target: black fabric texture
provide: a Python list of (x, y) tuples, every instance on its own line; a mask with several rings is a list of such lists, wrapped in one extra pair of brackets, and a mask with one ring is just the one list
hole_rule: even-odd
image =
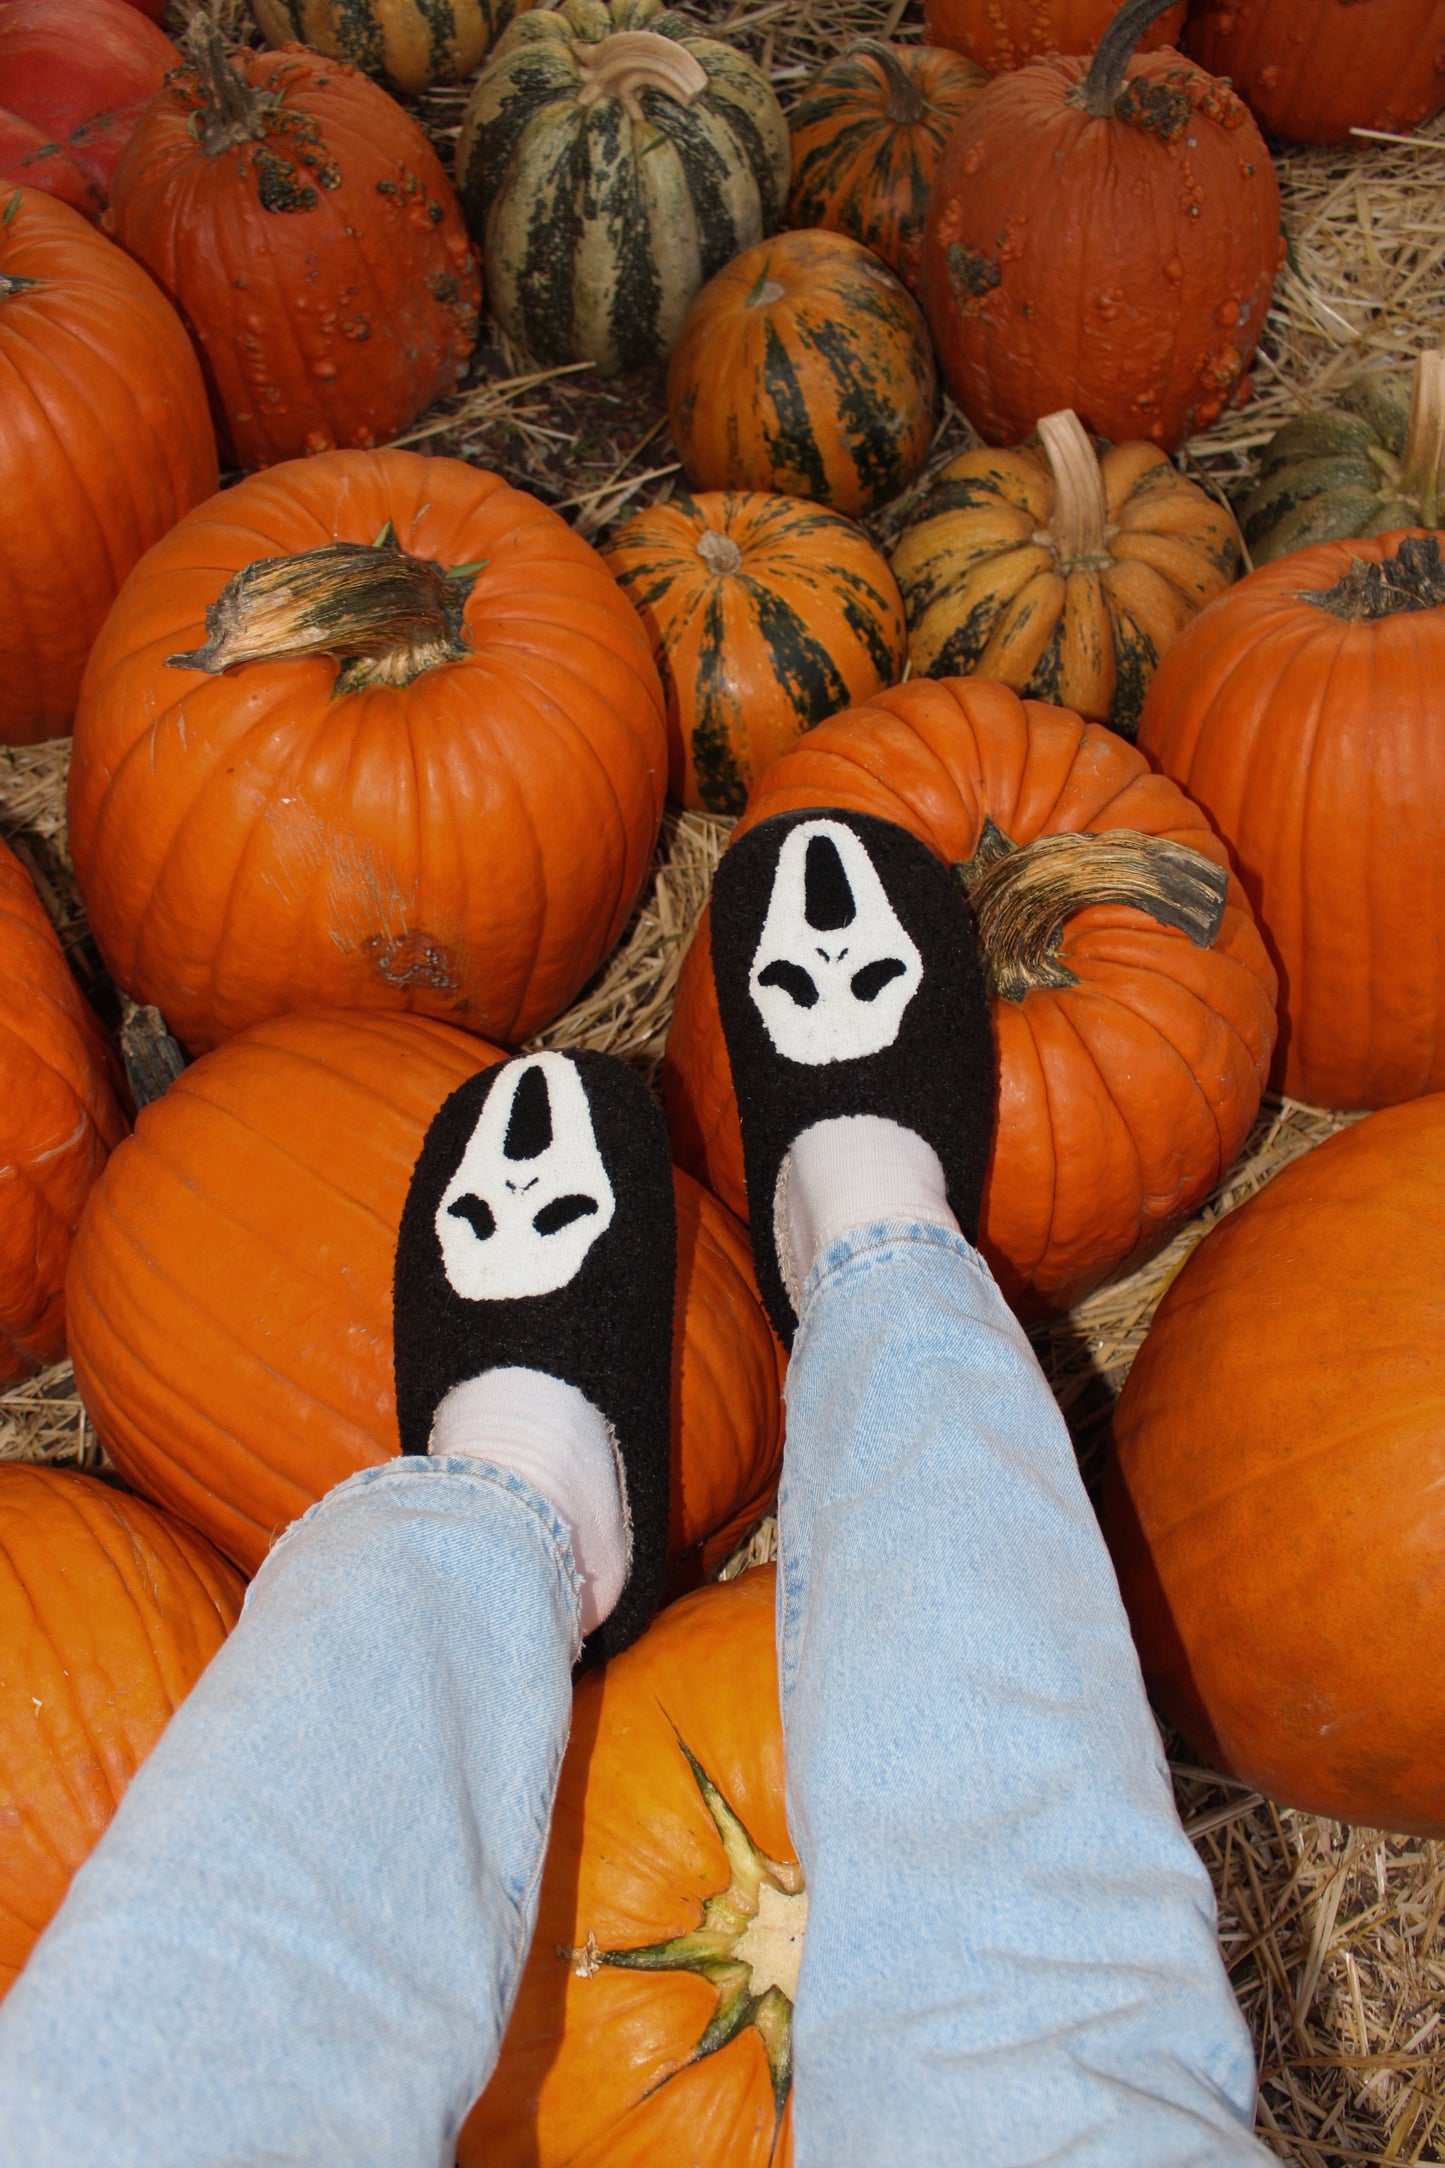
[[(584, 1643), (583, 1663), (615, 1654), (641, 1634), (657, 1608), (667, 1561), (670, 1481), (670, 1381), (676, 1259), (675, 1205), (668, 1138), (662, 1114), (642, 1078), (614, 1057), (584, 1050), (570, 1055), (586, 1090), (595, 1138), (616, 1198), (614, 1216), (568, 1285), (547, 1294), (498, 1300), (468, 1300), (453, 1290), (444, 1268), (435, 1222), (438, 1207), (476, 1126), (483, 1103), (507, 1068), (497, 1066), (467, 1081), (445, 1101), (430, 1125), (412, 1176), (398, 1237), (393, 1280), (394, 1361), (398, 1420), (403, 1454), (425, 1455), (437, 1406), (452, 1387), (493, 1367), (525, 1366), (575, 1385), (611, 1425), (624, 1471), (632, 1541), (629, 1576), (615, 1610)], [(537, 1122), (523, 1080), (510, 1116), (509, 1147), (519, 1126)]]
[[(748, 832), (725, 852), (714, 877), (711, 900), (711, 951), (721, 1018), (740, 1115), (753, 1251), (763, 1299), (778, 1335), (790, 1346), (798, 1322), (784, 1283), (774, 1235), (774, 1199), (780, 1166), (797, 1135), (816, 1122), (866, 1113), (891, 1120), (920, 1134), (935, 1149), (944, 1170), (950, 1206), (969, 1241), (976, 1242), (984, 1181), (992, 1145), (996, 1105), (996, 1060), (986, 981), (967, 898), (948, 867), (907, 830), (873, 816), (821, 806), (776, 815)], [(786, 1058), (773, 1044), (749, 990), (749, 977), (765, 923), (780, 853), (790, 831), (821, 819), (845, 825), (861, 840), (895, 911), (922, 956), (923, 973), (892, 1045), (868, 1056), (809, 1065)], [(809, 924), (836, 923), (841, 906), (809, 867)], [(886, 963), (867, 966), (868, 985), (855, 988), (866, 1001), (889, 976)], [(788, 989), (788, 965), (769, 965), (772, 983)], [(792, 994), (806, 1002), (810, 988), (801, 983)]]

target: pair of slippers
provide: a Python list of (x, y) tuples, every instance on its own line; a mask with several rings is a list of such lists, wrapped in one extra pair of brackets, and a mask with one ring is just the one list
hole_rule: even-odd
[[(397, 1406), (403, 1453), (426, 1453), (437, 1407), (452, 1387), (491, 1368), (521, 1365), (570, 1383), (604, 1416), (616, 1448), (630, 1538), (629, 1572), (619, 1603), (586, 1643), (588, 1657), (616, 1654), (643, 1630), (657, 1606), (667, 1555), (675, 1237), (669, 1143), (661, 1114), (642, 1079), (618, 1059), (590, 1052), (523, 1055), (467, 1081), (439, 1109), (416, 1164), (398, 1239), (394, 1293)], [(812, 810), (766, 820), (725, 853), (712, 888), (712, 952), (720, 1011), (740, 1111), (758, 1283), (775, 1330), (790, 1345), (797, 1322), (773, 1209), (794, 1140), (813, 1123), (870, 1113), (918, 1132), (938, 1155), (958, 1225), (974, 1240), (993, 1122), (994, 1064), (986, 991), (967, 903), (947, 868), (905, 830), (866, 815)]]

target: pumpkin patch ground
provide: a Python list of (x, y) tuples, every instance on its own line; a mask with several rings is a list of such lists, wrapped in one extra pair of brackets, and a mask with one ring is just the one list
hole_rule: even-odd
[[(1279, 1807), (1247, 1785), (1215, 1776), (1172, 1740), (1175, 1791), (1188, 1829), (1215, 1879), (1226, 1964), (1261, 2054), (1260, 2138), (1288, 2161), (1434, 2160), (1445, 2124), (1445, 2028), (1433, 2024), (1445, 1975), (1445, 1845), (1381, 1835)], [(1437, 119), (1423, 144), (1363, 143), (1344, 149), (1274, 151), (1290, 253), (1265, 330), (1251, 400), (1187, 442), (1179, 470), (1222, 506), (1241, 501), (1259, 480), (1261, 450), (1284, 423), (1332, 409), (1368, 369), (1401, 375), (1445, 327), (1445, 293), (1434, 256), (1445, 221), (1445, 134)], [(585, 364), (538, 368), (484, 312), (477, 350), (458, 391), (423, 412), (403, 435), (406, 450), (468, 461), (538, 499), (603, 551), (625, 519), (679, 496), (685, 486), (667, 425), (661, 369), (608, 378)], [(1213, 1222), (1350, 1119), (1268, 1097), (1239, 1159), (1154, 1262), (1033, 1329), (1034, 1343), (1091, 1475), (1099, 1471), (1111, 1408), (1164, 1290)], [(669, 808), (636, 912), (609, 960), (532, 1043), (604, 1046), (657, 1075), (681, 962), (731, 825), (727, 816)], [(14, 846), (77, 974), (112, 1029), (121, 1017), (72, 876), (64, 812), (68, 742), (0, 750), (0, 831)], [(770, 83), (786, 118), (820, 70), (861, 37), (916, 48), (926, 40), (919, 0), (898, 15), (881, 0), (823, 0), (766, 13), (720, 3), (684, 17), (701, 38), (732, 41)], [(67, 1364), (56, 1363), (0, 1391), (0, 1457), (105, 1471), (106, 1461)], [(918, 479), (860, 519), (869, 543), (886, 562), (949, 466), (978, 445), (947, 401)], [(1053, 20), (1086, 12), (1063, 0), (943, 0), (929, 12), (933, 42), (967, 50), (943, 21)], [(404, 101), (448, 175), (473, 84), (440, 84)], [(772, 1522), (749, 1534), (736, 1515), (683, 1574), (716, 1568), (717, 1546), (743, 1539), (726, 1571), (772, 1557)], [(221, 0), (215, 11), (230, 48), (261, 45), (242, 0)], [(680, 1763), (670, 1772), (681, 1811), (704, 1809), (696, 1779)], [(508, 11), (450, 4), (454, 25), (486, 14), (500, 35)], [(607, 1968), (574, 1991), (606, 1997), (628, 1973)], [(739, 2068), (766, 2067), (752, 2038), (728, 2050)], [(782, 1837), (760, 1816), (752, 1834), (783, 1858)], [(372, 1), (377, 21), (404, 22), (409, 6)], [(385, 1028), (446, 1034), (448, 1027), (402, 1020)], [(761, 1501), (756, 1485), (737, 1501), (747, 1522)], [(287, 14), (319, 20), (324, 9), (288, 2)], [(186, 25), (174, 7), (163, 26), (178, 41)], [(580, 1938), (559, 1918), (556, 1940)], [(702, 2001), (692, 1979), (679, 1992)]]

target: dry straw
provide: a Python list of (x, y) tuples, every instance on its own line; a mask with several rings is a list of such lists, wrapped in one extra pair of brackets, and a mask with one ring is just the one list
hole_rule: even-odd
[[(1346, 1828), (1277, 1806), (1192, 1764), (1173, 1741), (1180, 1812), (1216, 1883), (1224, 1957), (1261, 2056), (1260, 2135), (1280, 2158), (1318, 2168), (1341, 2164), (1445, 2162), (1445, 1846)], [(1445, 301), (1445, 119), (1409, 139), (1379, 138), (1347, 150), (1290, 151), (1279, 158), (1290, 251), (1254, 373), (1254, 399), (1188, 448), (1188, 468), (1220, 495), (1236, 492), (1273, 429), (1375, 366), (1404, 366), (1440, 337)], [(402, 442), (490, 465), (559, 508), (591, 537), (637, 505), (668, 496), (678, 481), (657, 380), (598, 381), (591, 369), (537, 371), (490, 331), (468, 387), (421, 419)], [(1040, 1360), (1075, 1435), (1087, 1477), (1095, 1476), (1111, 1407), (1165, 1287), (1212, 1224), (1345, 1119), (1283, 1101), (1268, 1102), (1237, 1167), (1153, 1264), (1033, 1333)], [(730, 824), (705, 816), (668, 814), (646, 896), (623, 943), (593, 985), (537, 1043), (603, 1047), (656, 1074), (676, 977)], [(109, 993), (90, 945), (64, 846), (64, 745), (0, 752), (0, 829), (24, 857), (83, 979), (102, 1002)], [(785, 105), (820, 64), (857, 35), (919, 37), (918, 15), (900, 0), (768, 0), (770, 4), (700, 7), (717, 31), (740, 39), (769, 70)], [(100, 1468), (106, 1463), (64, 1364), (0, 1395), (0, 1456)], [(885, 549), (933, 473), (972, 440), (965, 423), (948, 408), (924, 475), (907, 497), (868, 523)], [(466, 92), (446, 89), (417, 101), (417, 111), (448, 159)], [(773, 1555), (775, 1524), (766, 1520), (723, 1570), (731, 1574)], [(233, 39), (256, 39), (241, 0), (203, 0)]]

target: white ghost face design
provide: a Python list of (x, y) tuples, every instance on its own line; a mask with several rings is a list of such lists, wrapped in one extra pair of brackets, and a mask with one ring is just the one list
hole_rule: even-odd
[(615, 1214), (615, 1196), (597, 1145), (584, 1086), (575, 1066), (559, 1053), (543, 1053), (505, 1073), (488, 1095), (459, 1164), (443, 1194), (434, 1222), (447, 1277), (454, 1290), (468, 1300), (498, 1300), (549, 1294), (570, 1282)]
[(762, 933), (750, 970), (749, 989), (777, 1051), (792, 1062), (815, 1065), (873, 1055), (892, 1044), (922, 976), (921, 954), (899, 920), (861, 840), (845, 825), (820, 819), (794, 827), (782, 845)]

